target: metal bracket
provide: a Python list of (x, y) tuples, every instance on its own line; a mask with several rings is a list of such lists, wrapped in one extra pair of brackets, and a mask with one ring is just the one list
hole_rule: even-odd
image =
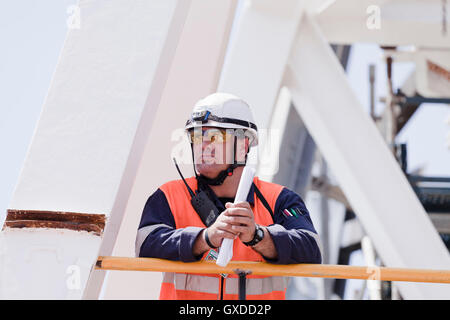
[(251, 270), (247, 270), (235, 269), (234, 272), (239, 276), (238, 289), (238, 296), (239, 300), (246, 300), (246, 276), (252, 273), (252, 271)]

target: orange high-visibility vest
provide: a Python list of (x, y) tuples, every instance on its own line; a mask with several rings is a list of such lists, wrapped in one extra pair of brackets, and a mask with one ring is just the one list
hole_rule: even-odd
[[(221, 281), (221, 275), (205, 274), (191, 274), (169, 273), (165, 272), (163, 276), (163, 280), (160, 293), (160, 299), (181, 300), (193, 299), (198, 300), (220, 299), (221, 291), (225, 300), (238, 300), (238, 283), (239, 279), (237, 275), (231, 274)], [(206, 227), (190, 203), (191, 198), (183, 181), (176, 180), (167, 183), (160, 187), (165, 195), (175, 220), (176, 229), (190, 226)], [(275, 300), (285, 299), (286, 285), (286, 278), (277, 276), (262, 276), (248, 275), (246, 283), (246, 299), (264, 300), (262, 299)], [(256, 176), (253, 181), (264, 196), (273, 212), (278, 197), (284, 186), (259, 180)], [(265, 259), (257, 252), (236, 239), (233, 246), (233, 261), (254, 261), (261, 262)], [(267, 226), (274, 223), (270, 214), (259, 199), (255, 195), (254, 204), (252, 208), (256, 224)], [(185, 180), (192, 189), (197, 190), (197, 180), (193, 177)], [(203, 258), (207, 255), (207, 251)]]

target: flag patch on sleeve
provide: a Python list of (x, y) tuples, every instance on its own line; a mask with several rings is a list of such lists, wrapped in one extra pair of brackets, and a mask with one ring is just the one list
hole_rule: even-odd
[(298, 217), (303, 214), (302, 213), (299, 208), (287, 208), (289, 209), (285, 209), (282, 211), (285, 217)]

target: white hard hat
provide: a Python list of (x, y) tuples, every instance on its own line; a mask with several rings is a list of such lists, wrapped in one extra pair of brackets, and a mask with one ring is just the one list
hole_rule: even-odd
[(249, 106), (244, 100), (231, 94), (225, 93), (214, 93), (198, 101), (194, 107), (190, 119), (186, 122), (185, 130), (198, 127), (206, 126), (235, 129), (242, 129), (247, 130), (250, 135), (250, 146), (255, 146), (258, 144), (257, 127), (254, 121), (253, 115)]

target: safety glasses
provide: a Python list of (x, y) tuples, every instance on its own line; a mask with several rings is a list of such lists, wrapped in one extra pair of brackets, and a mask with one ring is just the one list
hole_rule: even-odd
[(223, 143), (232, 139), (234, 135), (234, 129), (212, 128), (207, 129), (203, 128), (195, 128), (197, 129), (192, 129), (188, 131), (189, 142), (196, 144), (200, 144), (204, 141), (214, 143)]

